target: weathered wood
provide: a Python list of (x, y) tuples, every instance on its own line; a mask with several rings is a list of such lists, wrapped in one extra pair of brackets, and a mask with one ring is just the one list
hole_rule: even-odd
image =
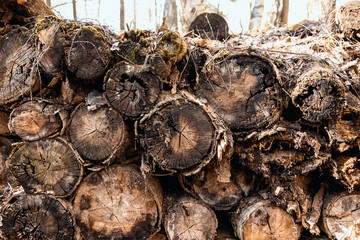
[(226, 21), (223, 17), (218, 14), (214, 13), (203, 13), (196, 17), (194, 21), (190, 24), (189, 31), (193, 31), (195, 35), (197, 35), (204, 39), (207, 39), (218, 40), (222, 41), (228, 38), (229, 34), (228, 32), (229, 30), (228, 25)]
[(360, 5), (359, 1), (349, 1), (340, 6), (336, 12), (336, 21), (340, 29), (346, 37), (347, 37), (354, 40), (360, 41), (360, 26), (359, 19), (360, 9)]
[(4, 137), (0, 136), (0, 202), (7, 200), (7, 196), (8, 198), (11, 193), (11, 188), (15, 188), (18, 184), (15, 178), (10, 172), (6, 165), (6, 161), (9, 156), (10, 156), (12, 148), (11, 144), (13, 143), (8, 139)]
[(117, 111), (125, 116), (135, 118), (149, 111), (155, 104), (158, 98), (160, 91), (160, 80), (157, 76), (143, 70), (141, 66), (132, 65), (121, 62), (113, 67), (107, 74), (105, 78), (105, 96), (110, 105)]
[(200, 79), (196, 86), (195, 93), (198, 96), (207, 100), (207, 104), (211, 106), (224, 120), (232, 130), (251, 130), (269, 126), (279, 119), (281, 113), (282, 103), (282, 98), (279, 83), (280, 76), (276, 67), (270, 60), (262, 56), (244, 53), (240, 53), (221, 58), (212, 63), (212, 60), (206, 64), (207, 68), (206, 74)]
[(95, 100), (94, 104), (90, 102), (79, 104), (76, 109), (72, 113), (68, 128), (68, 134), (69, 140), (74, 147), (79, 153), (83, 159), (100, 163), (106, 163), (112, 160), (113, 157), (118, 153), (123, 153), (129, 142), (127, 138), (129, 135), (127, 132), (127, 128), (121, 115), (111, 108), (106, 105), (106, 101), (100, 96), (100, 100)]
[(42, 101), (29, 101), (22, 104), (13, 110), (10, 116), (9, 123), (9, 129), (20, 137), (26, 141), (33, 141), (42, 139), (48, 137), (63, 133), (66, 125), (67, 114), (63, 107), (58, 105), (53, 104)]
[(8, 125), (10, 115), (9, 113), (4, 111), (0, 111), (0, 135), (5, 136), (10, 134), (10, 131)]
[(25, 95), (29, 94), (33, 89), (34, 91), (38, 80), (39, 80), (33, 63), (36, 57), (36, 51), (32, 44), (32, 39), (31, 34), (26, 28), (18, 28), (3, 36), (0, 36), (0, 62), (2, 63), (0, 69), (0, 104), (10, 103), (17, 100)]
[(238, 205), (241, 199), (242, 200), (244, 196), (247, 196), (254, 187), (255, 177), (251, 172), (240, 166), (236, 166), (233, 161), (231, 168), (231, 176), (229, 182), (219, 181), (220, 168), (219, 164), (215, 163), (210, 164), (205, 167), (198, 173), (194, 175), (186, 177), (182, 175), (179, 175), (180, 181), (184, 189), (190, 193), (195, 197), (200, 199), (208, 205), (218, 210), (228, 210), (233, 207)]
[(64, 197), (70, 195), (75, 189), (81, 180), (83, 173), (83, 168), (72, 148), (63, 140), (59, 138), (43, 140), (34, 142), (26, 143), (16, 147), (9, 158), (7, 164), (11, 171), (23, 187), (26, 192), (39, 192), (54, 195), (60, 197)]
[(10, 240), (27, 239), (37, 239), (41, 240), (50, 239), (58, 240), (62, 239), (66, 240), (70, 240), (74, 239), (74, 223), (70, 212), (57, 200), (49, 196), (41, 195), (23, 195), (12, 199), (11, 204), (7, 205), (1, 215), (3, 219), (1, 229), (5, 237)]
[(68, 42), (65, 47), (65, 52), (66, 64), (69, 70), (75, 74), (79, 78), (87, 80), (93, 80), (101, 76), (105, 71), (110, 61), (111, 57), (109, 42), (105, 38), (102, 32), (92, 26), (81, 26), (76, 23), (66, 23), (63, 27)]
[(215, 213), (210, 208), (203, 204), (199, 201), (188, 197), (182, 197), (171, 204), (167, 212), (166, 216), (164, 216), (165, 220), (164, 226), (167, 236), (169, 240), (185, 240), (190, 239), (205, 240), (209, 240), (214, 239), (216, 235), (216, 231), (218, 223)]
[(145, 178), (137, 167), (131, 165), (123, 167), (117, 165), (113, 165), (98, 172), (94, 172), (88, 175), (80, 185), (75, 194), (74, 203), (74, 216), (84, 239), (132, 239), (136, 240), (141, 239), (147, 239), (158, 231), (162, 216), (162, 193), (159, 183), (152, 178)]
[(358, 223), (360, 219), (359, 214), (359, 208), (360, 194), (357, 192), (350, 193), (348, 192), (343, 192), (345, 193), (329, 195), (325, 197), (326, 200), (324, 206), (322, 214), (322, 218), (324, 230), (330, 238), (338, 240), (343, 239), (359, 239)]
[(258, 197), (254, 197), (241, 204), (240, 206), (234, 214), (232, 218), (232, 222), (236, 236), (243, 240), (254, 240), (281, 239), (296, 240), (300, 238), (301, 232), (301, 227), (295, 223), (293, 217), (284, 210), (271, 203), (270, 201), (264, 200)]

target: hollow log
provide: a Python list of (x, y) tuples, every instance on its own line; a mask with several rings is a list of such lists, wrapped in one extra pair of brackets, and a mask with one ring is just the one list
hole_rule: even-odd
[(26, 192), (37, 192), (49, 194), (59, 197), (64, 197), (70, 195), (75, 189), (81, 180), (83, 173), (83, 167), (79, 161), (79, 157), (75, 154), (74, 150), (63, 140), (59, 138), (55, 138), (22, 144), (16, 147), (13, 151), (7, 162), (7, 164), (11, 171), (23, 187)]
[(228, 38), (229, 34), (229, 30), (228, 25), (226, 21), (223, 17), (218, 14), (214, 13), (202, 13), (196, 17), (190, 25), (189, 27), (189, 31), (193, 31), (195, 35), (199, 36), (204, 39), (207, 39), (218, 40), (222, 41)]
[(214, 239), (216, 235), (216, 231), (218, 223), (215, 213), (208, 207), (199, 201), (192, 198), (186, 197), (181, 197), (174, 202), (170, 203), (170, 207), (164, 217), (164, 226), (167, 236), (169, 240), (176, 240), (174, 239), (183, 240), (191, 239), (204, 240), (209, 240)]
[(301, 232), (301, 227), (295, 223), (293, 217), (284, 210), (274, 205), (269, 200), (263, 200), (258, 197), (252, 197), (242, 204), (232, 216), (232, 222), (236, 236), (243, 240), (255, 240), (278, 239), (291, 239), (296, 240), (300, 238)]
[(37, 84), (39, 80), (33, 63), (36, 57), (36, 51), (32, 44), (32, 39), (31, 34), (26, 28), (18, 28), (5, 35), (0, 37), (0, 49), (3, 49), (0, 53), (0, 62), (2, 62), (0, 69), (0, 104), (6, 104), (17, 100), (25, 95), (29, 94), (32, 90), (36, 90)]
[(97, 100), (96, 98), (94, 103), (86, 102), (88, 103), (80, 103), (72, 113), (68, 128), (68, 136), (70, 142), (83, 158), (83, 160), (100, 163), (107, 163), (119, 154), (123, 153), (129, 142), (127, 129), (123, 119), (120, 114), (106, 105), (106, 101), (100, 96)]
[(62, 239), (66, 240), (70, 240), (74, 239), (74, 223), (70, 212), (57, 200), (49, 196), (43, 195), (23, 195), (12, 199), (12, 202), (6, 206), (1, 215), (3, 219), (1, 229), (5, 237), (10, 240), (25, 239), (37, 239), (41, 240), (50, 239), (58, 240)]
[(76, 75), (76, 77), (87, 80), (94, 80), (102, 75), (105, 71), (110, 61), (111, 57), (109, 42), (105, 39), (104, 34), (93, 26), (81, 26), (74, 23), (68, 23), (62, 26), (62, 30), (64, 31), (67, 42), (65, 49), (65, 61), (69, 70)]
[(215, 163), (211, 163), (205, 167), (198, 173), (187, 177), (179, 174), (179, 179), (182, 186), (187, 192), (191, 193), (194, 197), (202, 200), (203, 202), (217, 210), (228, 210), (233, 207), (238, 205), (240, 201), (254, 189), (255, 181), (255, 176), (248, 170), (240, 166), (235, 165), (234, 161), (232, 161), (231, 172), (231, 176), (229, 182), (219, 181), (219, 174), (221, 174), (220, 169), (222, 167)]
[(121, 62), (112, 68), (107, 74), (105, 78), (105, 96), (110, 105), (117, 111), (125, 116), (133, 118), (139, 117), (140, 115), (150, 111), (157, 101), (160, 90), (160, 80), (156, 75), (142, 70), (141, 66), (131, 65)]
[(161, 223), (162, 215), (162, 191), (159, 183), (152, 178), (145, 178), (137, 167), (131, 165), (123, 167), (115, 164), (100, 171), (91, 173), (83, 180), (75, 194), (74, 203), (74, 216), (84, 239), (132, 239), (136, 240), (141, 239), (147, 239), (157, 232)]
[(215, 61), (206, 63), (207, 68), (205, 76), (200, 77), (198, 84), (195, 87), (195, 93), (198, 97), (206, 99), (208, 105), (212, 107), (217, 113), (227, 123), (231, 130), (236, 131), (242, 130), (248, 131), (269, 126), (279, 119), (281, 113), (282, 103), (282, 99), (279, 81), (280, 76), (276, 67), (270, 60), (262, 56), (244, 53), (241, 53), (228, 56)]
[(357, 192), (350, 193), (348, 192), (344, 192), (340, 194), (331, 194), (326, 196), (322, 214), (322, 218), (324, 230), (328, 235), (332, 239), (340, 240), (341, 239), (360, 239), (360, 234), (358, 228), (358, 223), (360, 218), (359, 215), (360, 210), (359, 205), (360, 194)]
[(66, 120), (67, 114), (65, 110), (61, 106), (54, 104), (49, 103), (45, 101), (35, 100), (26, 102), (14, 109), (10, 115), (9, 124), (9, 129), (20, 137), (26, 141), (34, 141), (42, 139), (48, 137), (63, 133), (66, 125)]
[(360, 7), (360, 3), (357, 1), (350, 1), (345, 3), (337, 9), (335, 19), (336, 17), (336, 23), (338, 24), (339, 28), (347, 38), (355, 40), (360, 41), (360, 25), (359, 21)]

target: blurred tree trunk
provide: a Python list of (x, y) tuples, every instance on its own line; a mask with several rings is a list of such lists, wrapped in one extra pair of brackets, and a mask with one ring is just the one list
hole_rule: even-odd
[(136, 29), (137, 25), (136, 18), (136, 0), (133, 1), (134, 16), (133, 21), (134, 25), (134, 29)]
[(249, 28), (250, 30), (258, 28), (259, 30), (261, 27), (262, 19), (264, 7), (264, 0), (251, 0), (251, 4), (250, 9), (251, 13), (250, 20)]
[(270, 29), (275, 27), (279, 27), (281, 22), (281, 15), (283, 7), (283, 0), (273, 0), (269, 1), (266, 1), (265, 3), (263, 17), (263, 22), (262, 27), (265, 29)]
[(313, 20), (317, 20), (327, 18), (327, 17), (336, 7), (336, 0), (308, 0), (307, 3), (307, 19)]
[(164, 17), (166, 17), (166, 21), (169, 28), (173, 28), (178, 29), (177, 18), (177, 9), (176, 0), (167, 0), (165, 1), (164, 12)]
[(46, 4), (50, 7), (51, 7), (51, 0), (46, 0)]
[(280, 27), (286, 27), (288, 25), (288, 21), (289, 5), (289, 0), (283, 0), (283, 5), (280, 17)]
[(72, 0), (73, 10), (73, 17), (76, 22), (77, 19), (77, 15), (76, 4), (76, 0)]
[(187, 30), (191, 23), (197, 16), (206, 11), (206, 1), (204, 0), (180, 0), (180, 4), (181, 6), (179, 10), (180, 14), (179, 15), (180, 19), (181, 27), (184, 32), (187, 31)]
[(125, 13), (124, 0), (120, 0), (120, 30), (125, 30)]

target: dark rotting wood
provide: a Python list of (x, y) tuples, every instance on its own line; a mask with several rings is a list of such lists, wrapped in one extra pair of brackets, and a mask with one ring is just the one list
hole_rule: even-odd
[(160, 91), (160, 78), (149, 72), (143, 70), (141, 66), (127, 64), (122, 62), (112, 68), (107, 74), (105, 78), (105, 96), (110, 105), (117, 111), (123, 115), (128, 117), (135, 118), (151, 110), (151, 109), (155, 104), (158, 98)]
[(20, 137), (26, 141), (33, 141), (60, 134), (64, 131), (66, 124), (67, 113), (61, 106), (45, 102), (46, 101), (38, 101), (29, 101), (22, 104), (13, 110), (10, 116), (9, 125), (9, 129)]
[(148, 114), (143, 117), (139, 122), (139, 139), (141, 147), (145, 150), (143, 166), (146, 171), (156, 172), (157, 168), (170, 172), (181, 170), (183, 173), (197, 171), (204, 166), (214, 157), (216, 149), (216, 127), (208, 113), (197, 103), (188, 101), (182, 98), (176, 99), (168, 99), (158, 105)]
[(199, 36), (204, 39), (207, 39), (218, 40), (222, 41), (228, 38), (229, 34), (229, 30), (228, 25), (226, 21), (223, 17), (218, 14), (214, 13), (202, 13), (194, 19), (194, 21), (190, 24), (189, 31), (194, 31), (194, 34)]
[(166, 32), (160, 39), (158, 44), (156, 50), (165, 61), (175, 63), (179, 61), (183, 58), (187, 51), (187, 46), (185, 41), (177, 31), (171, 31), (173, 30)]
[(360, 210), (359, 206), (360, 196), (359, 192), (348, 193), (350, 192), (345, 192), (340, 194), (332, 194), (325, 196), (325, 202), (322, 214), (322, 219), (324, 230), (328, 235), (332, 239), (338, 240), (349, 239), (359, 239), (360, 235), (358, 228), (358, 225), (360, 218), (359, 214)]
[(313, 67), (301, 75), (297, 80), (295, 88), (291, 92), (291, 99), (295, 106), (299, 108), (302, 113), (302, 118), (312, 123), (320, 123), (329, 120), (338, 115), (344, 102), (344, 98), (345, 88), (338, 77), (337, 77), (333, 71), (327, 68), (321, 68)]
[(109, 162), (115, 155), (117, 151), (125, 152), (124, 151), (128, 142), (127, 137), (129, 136), (123, 119), (120, 114), (111, 108), (107, 107), (105, 99), (99, 106), (95, 106), (96, 102), (89, 105), (84, 103), (78, 105), (76, 109), (72, 113), (68, 128), (68, 134), (69, 140), (76, 150), (77, 150), (84, 160), (95, 161), (101, 163)]
[(157, 232), (161, 223), (162, 215), (162, 191), (158, 182), (151, 178), (145, 178), (137, 167), (130, 165), (123, 167), (117, 165), (113, 165), (98, 172), (94, 172), (90, 174), (83, 180), (75, 194), (74, 203), (74, 216), (84, 239), (132, 239), (136, 240), (143, 239), (147, 239)]
[(74, 73), (79, 78), (87, 80), (93, 80), (101, 76), (105, 71), (110, 61), (111, 57), (110, 47), (102, 32), (91, 26), (79, 26), (75, 23), (68, 23), (63, 26), (63, 30), (69, 42), (67, 44), (65, 48), (65, 52), (66, 64), (70, 71)]
[(336, 12), (336, 14), (335, 18), (340, 30), (342, 31), (344, 35), (350, 39), (360, 41), (360, 25), (359, 20), (360, 20), (359, 16), (360, 12), (360, 5), (359, 1), (349, 1), (340, 6)]
[(296, 240), (300, 238), (301, 232), (301, 226), (295, 223), (293, 217), (284, 210), (278, 207), (267, 200), (263, 200), (259, 197), (253, 197), (245, 201), (247, 202), (242, 203), (232, 217), (232, 222), (236, 236), (243, 240), (254, 240), (281, 239)]
[(8, 125), (10, 114), (8, 112), (2, 111), (0, 109), (0, 135), (5, 136), (6, 136), (10, 134), (10, 131)]
[(64, 197), (70, 195), (75, 189), (81, 180), (83, 173), (83, 168), (72, 148), (63, 140), (59, 138), (52, 139), (42, 140), (34, 142), (26, 143), (15, 148), (8, 160), (7, 164), (11, 171), (23, 187), (26, 192), (37, 192), (49, 194), (59, 197)]
[(229, 182), (221, 182), (218, 180), (219, 168), (218, 164), (212, 162), (202, 169), (199, 173), (186, 177), (179, 174), (180, 182), (184, 189), (190, 193), (195, 197), (201, 200), (209, 206), (218, 210), (228, 210), (233, 207), (238, 205), (245, 195), (246, 197), (254, 187), (255, 177), (251, 172), (242, 167), (233, 165), (231, 167), (231, 177)]
[(12, 199), (11, 204), (6, 205), (2, 213), (2, 224), (1, 229), (5, 238), (10, 240), (27, 239), (36, 239), (43, 240), (47, 239), (60, 240), (70, 240), (74, 239), (74, 223), (70, 212), (57, 200), (49, 196), (43, 195), (23, 195)]
[(228, 56), (223, 59), (215, 60), (215, 62), (210, 62), (206, 68), (208, 68), (206, 75), (200, 78), (195, 90), (196, 95), (207, 100), (207, 104), (211, 106), (217, 113), (227, 123), (231, 130), (251, 130), (266, 127), (278, 120), (280, 116), (282, 107), (282, 100), (281, 91), (279, 83), (280, 77), (279, 73), (275, 65), (268, 59), (259, 55), (255, 55), (243, 53)]
[(330, 169), (330, 172), (336, 180), (341, 183), (351, 191), (357, 188), (360, 184), (360, 161), (359, 156), (355, 155), (356, 156), (339, 155), (341, 156), (333, 157), (332, 160), (332, 169)]
[(34, 64), (36, 56), (36, 51), (32, 43), (33, 40), (29, 31), (24, 28), (18, 28), (5, 35), (0, 37), (0, 62), (2, 63), (0, 69), (0, 104), (10, 103), (17, 100), (25, 95), (29, 94), (35, 87), (39, 79)]
[(181, 197), (181, 198), (172, 203), (171, 203), (166, 215), (164, 217), (164, 227), (169, 240), (186, 240), (190, 239), (205, 240), (210, 240), (214, 239), (216, 235), (216, 231), (218, 223), (215, 213), (210, 208), (199, 201), (189, 197)]
[(8, 139), (4, 137), (0, 136), (0, 202), (4, 201), (9, 193), (10, 195), (10, 189), (16, 186), (17, 182), (9, 170), (6, 165), (6, 161), (10, 154), (11, 154), (12, 146), (11, 147), (12, 142)]

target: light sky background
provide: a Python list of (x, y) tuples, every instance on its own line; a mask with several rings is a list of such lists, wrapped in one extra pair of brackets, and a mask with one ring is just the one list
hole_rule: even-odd
[[(109, 27), (116, 32), (120, 32), (120, 0), (77, 0), (77, 14), (78, 20), (98, 22)], [(136, 10), (136, 28), (146, 30), (156, 30), (156, 24), (161, 24), (164, 10), (164, 6), (165, 0), (124, 0), (125, 4), (125, 21), (132, 29), (134, 26), (134, 13)], [(235, 2), (228, 0), (206, 0), (206, 2), (220, 9), (225, 15), (231, 33), (239, 33), (248, 30), (250, 14), (250, 0), (236, 0)], [(289, 15), (289, 26), (307, 18), (307, 0), (290, 0)], [(73, 19), (72, 0), (51, 0), (52, 10), (61, 17), (67, 19)], [(341, 5), (350, 0), (337, 0), (337, 7)], [(265, 9), (269, 1), (265, 0)], [(157, 11), (155, 11), (155, 2), (157, 7)]]

